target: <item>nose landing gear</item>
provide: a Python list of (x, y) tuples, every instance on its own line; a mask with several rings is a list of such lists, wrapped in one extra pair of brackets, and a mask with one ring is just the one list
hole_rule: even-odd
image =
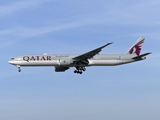
[(21, 72), (21, 69), (19, 69), (18, 72)]
[(19, 65), (17, 65), (18, 71), (19, 72), (21, 72), (21, 69)]

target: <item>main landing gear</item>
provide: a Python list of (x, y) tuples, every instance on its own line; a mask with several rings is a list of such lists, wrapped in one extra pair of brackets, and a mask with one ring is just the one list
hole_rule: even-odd
[(75, 69), (74, 73), (80, 74), (84, 73), (82, 72), (87, 70), (86, 69), (85, 67), (76, 67), (76, 71)]
[(18, 71), (19, 72), (21, 72), (21, 69), (19, 65), (17, 65)]

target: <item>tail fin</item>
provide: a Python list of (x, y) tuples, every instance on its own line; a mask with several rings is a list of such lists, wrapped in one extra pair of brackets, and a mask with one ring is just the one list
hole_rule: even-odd
[(135, 55), (139, 56), (144, 42), (145, 38), (146, 37), (140, 37), (136, 42), (126, 53), (127, 54), (137, 54)]

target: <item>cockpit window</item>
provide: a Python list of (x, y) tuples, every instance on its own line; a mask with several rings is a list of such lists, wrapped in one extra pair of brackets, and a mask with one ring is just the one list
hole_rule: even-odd
[(14, 60), (14, 58), (11, 58), (11, 60)]

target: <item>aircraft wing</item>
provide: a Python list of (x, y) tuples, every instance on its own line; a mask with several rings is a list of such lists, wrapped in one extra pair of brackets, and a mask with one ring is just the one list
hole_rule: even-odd
[(78, 61), (90, 59), (92, 58), (97, 54), (105, 47), (113, 43), (107, 43), (107, 44), (98, 48), (83, 54), (76, 57), (72, 58), (74, 61)]

